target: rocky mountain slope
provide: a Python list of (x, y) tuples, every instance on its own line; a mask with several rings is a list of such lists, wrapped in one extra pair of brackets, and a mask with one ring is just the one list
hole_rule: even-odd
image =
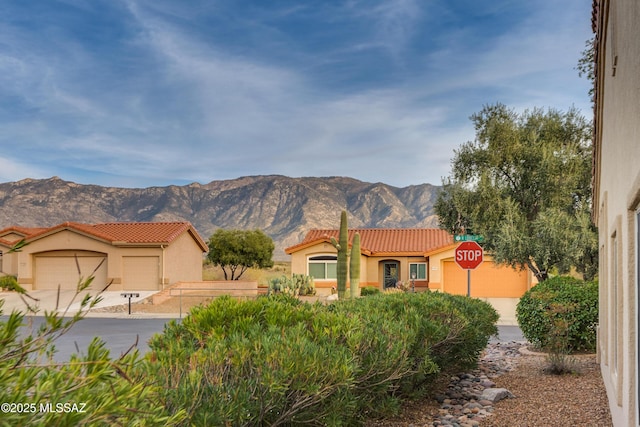
[(0, 184), (0, 228), (16, 225), (27, 226), (50, 226), (66, 221), (93, 223), (124, 221), (190, 221), (205, 240), (218, 228), (260, 229), (272, 237), (276, 245), (275, 258), (284, 259), (284, 248), (299, 242), (311, 228), (338, 228), (340, 211), (346, 208), (349, 213), (349, 227), (387, 228), (436, 227), (438, 222), (432, 207), (440, 187), (427, 184), (399, 188), (380, 183), (368, 183), (345, 177), (309, 178), (293, 178), (282, 176), (252, 176), (201, 184), (134, 189), (83, 185), (62, 180), (56, 177), (42, 180), (30, 179)]

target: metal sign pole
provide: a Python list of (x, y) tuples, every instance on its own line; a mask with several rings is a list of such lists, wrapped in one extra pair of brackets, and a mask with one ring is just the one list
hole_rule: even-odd
[(471, 292), (470, 277), (471, 269), (467, 269), (467, 296), (470, 297)]

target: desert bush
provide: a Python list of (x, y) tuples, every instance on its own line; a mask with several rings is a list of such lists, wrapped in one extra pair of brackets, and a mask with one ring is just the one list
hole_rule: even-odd
[(218, 298), (210, 306), (197, 308), (180, 324), (173, 322), (167, 326), (163, 335), (156, 336), (150, 343), (150, 373), (164, 380), (166, 407), (170, 409), (185, 408), (189, 414), (187, 425), (280, 425), (287, 423), (321, 425), (349, 425), (349, 413), (355, 413), (355, 396), (349, 392), (355, 367), (353, 357), (341, 341), (351, 328), (357, 328), (356, 319), (329, 313), (319, 305), (301, 304), (295, 299), (282, 294), (244, 302), (225, 297)]
[[(449, 295), (424, 293), (383, 295), (341, 301), (328, 305), (303, 303), (286, 294), (277, 294), (251, 301), (240, 301), (225, 297), (214, 300), (210, 305), (196, 308), (180, 324), (174, 321), (150, 341), (151, 352), (147, 356), (147, 373), (150, 378), (158, 378), (164, 393), (165, 408), (169, 411), (184, 407), (188, 416), (183, 425), (354, 425), (369, 417), (378, 417), (396, 413), (403, 398), (424, 394), (431, 380), (439, 373), (455, 366), (469, 365), (473, 355), (477, 356), (495, 330), (496, 313), (483, 302)], [(484, 333), (483, 337), (474, 337), (474, 333)]]
[(366, 296), (377, 295), (381, 293), (380, 289), (377, 287), (370, 286), (366, 286), (361, 288), (360, 293), (361, 296)]
[[(568, 352), (579, 351), (594, 351), (596, 347), (596, 328), (598, 320), (598, 282), (587, 282), (565, 276), (557, 276), (538, 284), (525, 293), (521, 298), (516, 309), (516, 316), (520, 327), (526, 339), (534, 345), (542, 349), (548, 349), (552, 345), (557, 345), (558, 334), (567, 335), (563, 340)], [(565, 331), (558, 330), (558, 325), (564, 325)]]
[[(81, 301), (81, 309), (71, 317), (63, 317), (56, 312), (45, 312), (43, 324), (37, 328), (29, 328), (23, 312), (14, 311), (0, 321), (0, 376), (2, 383), (0, 390), (0, 400), (3, 404), (0, 426), (56, 426), (89, 425), (94, 426), (137, 425), (142, 426), (171, 425), (182, 420), (186, 414), (181, 408), (169, 414), (162, 406), (157, 386), (149, 385), (143, 371), (138, 370), (141, 361), (136, 351), (113, 360), (101, 339), (95, 338), (84, 353), (71, 356), (70, 360), (62, 362), (55, 361), (55, 340), (83, 318), (86, 314), (101, 298), (87, 295)], [(78, 284), (78, 295), (89, 287), (92, 277)], [(36, 309), (26, 304), (25, 311), (34, 314)], [(0, 299), (0, 316), (4, 302)]]
[(7, 291), (14, 291), (20, 289), (16, 277), (11, 275), (7, 275), (3, 276), (0, 276), (0, 290)]

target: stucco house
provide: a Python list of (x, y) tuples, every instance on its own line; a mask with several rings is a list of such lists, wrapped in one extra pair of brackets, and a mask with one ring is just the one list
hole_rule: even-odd
[(594, 0), (593, 5), (593, 29), (596, 34), (595, 69), (596, 77), (594, 131), (593, 219), (599, 230), (599, 311), (598, 354), (602, 375), (607, 392), (613, 424), (617, 426), (640, 426), (640, 293), (638, 289), (640, 274), (640, 34), (638, 28), (640, 24), (640, 2), (636, 0)]
[[(467, 273), (454, 262), (455, 243), (452, 235), (442, 229), (351, 229), (349, 233), (349, 243), (357, 231), (361, 238), (361, 264), (360, 287), (373, 286), (383, 290), (400, 282), (409, 287), (414, 286), (416, 291), (436, 291), (467, 295)], [(471, 273), (471, 296), (483, 299), (491, 303), (501, 313), (501, 323), (515, 324), (515, 307), (519, 299), (534, 283), (533, 275), (527, 270), (517, 271), (509, 267), (495, 265), (491, 258), (485, 255), (485, 261)], [(291, 273), (307, 274), (313, 277), (318, 295), (328, 295), (336, 285), (337, 251), (331, 243), (331, 237), (338, 239), (339, 230), (310, 230), (300, 243), (284, 249), (291, 257)]]
[[(109, 290), (161, 290), (168, 285), (180, 281), (201, 281), (203, 255), (209, 247), (189, 222), (144, 222), (89, 224), (66, 222), (49, 228), (32, 228), (13, 226), (0, 230), (0, 274), (16, 276), (19, 283), (27, 290), (56, 289), (75, 289), (79, 279), (78, 265), (83, 278), (93, 274), (95, 278), (91, 289), (98, 290), (111, 283)], [(10, 253), (9, 249), (22, 239), (27, 243), (20, 251)]]

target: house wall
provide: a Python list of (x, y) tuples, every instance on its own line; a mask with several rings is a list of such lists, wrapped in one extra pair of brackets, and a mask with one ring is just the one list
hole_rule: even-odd
[[(39, 254), (58, 252), (59, 255), (64, 255), (58, 251), (64, 250), (67, 256), (73, 256), (73, 252), (76, 251), (100, 253), (109, 256), (113, 249), (110, 245), (83, 235), (65, 230), (59, 232), (34, 241), (23, 247), (21, 251), (17, 253), (18, 265), (17, 271), (18, 281), (25, 289), (32, 290), (34, 285), (35, 263), (35, 256)], [(110, 256), (107, 268), (110, 276), (112, 269), (112, 260)], [(88, 275), (91, 272), (81, 272)]]
[[(162, 278), (164, 272), (165, 284), (173, 283), (180, 280), (191, 281), (202, 281), (202, 251), (189, 233), (184, 233), (167, 247), (151, 246), (146, 247), (134, 246), (116, 246), (79, 233), (67, 230), (63, 230), (51, 235), (35, 240), (23, 248), (21, 252), (12, 254), (12, 261), (18, 265), (14, 272), (18, 277), (18, 281), (26, 290), (33, 290), (37, 285), (35, 281), (35, 258), (42, 255), (73, 256), (77, 253), (104, 254), (107, 258), (107, 281), (112, 283), (109, 290), (114, 291), (123, 290), (124, 258), (131, 257), (143, 257), (158, 258), (158, 289), (162, 289)], [(90, 274), (90, 270), (83, 273)]]
[[(485, 255), (483, 263), (470, 273), (470, 285), (471, 297), (479, 298), (490, 303), (500, 314), (499, 325), (517, 325), (515, 310), (521, 296), (536, 283), (534, 277), (529, 270), (519, 271), (507, 266), (496, 266), (490, 256)], [(463, 295), (467, 295), (467, 271), (460, 268), (454, 261), (454, 248), (447, 250), (429, 256), (430, 266), (430, 281), (429, 286), (431, 290)]]
[[(324, 242), (300, 250), (291, 254), (291, 271), (295, 274), (308, 274), (307, 261), (309, 257), (320, 255), (337, 254), (337, 250), (329, 243)], [(376, 282), (370, 283), (367, 278), (371, 277), (372, 271), (369, 267), (367, 257), (361, 255), (360, 287), (376, 285)], [(335, 280), (323, 280), (315, 279), (314, 283), (318, 295), (327, 295), (331, 294), (332, 288), (336, 288), (337, 284)]]
[(2, 257), (0, 260), (0, 273), (7, 275), (18, 276), (18, 254), (14, 252), (13, 253), (9, 253), (13, 245), (23, 239), (25, 237), (22, 235), (14, 232), (10, 232), (5, 234), (0, 237), (7, 242), (11, 243), (11, 246), (0, 245), (0, 250)]
[(2, 274), (17, 276), (18, 274), (18, 254), (14, 252), (15, 253), (7, 253), (11, 249), (8, 247), (0, 246), (0, 251), (2, 251), (2, 259), (0, 271)]
[(598, 353), (603, 378), (608, 396), (614, 426), (638, 426), (640, 422), (638, 414), (638, 242), (638, 214), (640, 207), (640, 91), (640, 40), (637, 29), (640, 19), (640, 3), (636, 0), (601, 1), (601, 12), (597, 73), (595, 194), (596, 224), (599, 230), (600, 260), (599, 282), (600, 286), (600, 321), (598, 339)]
[(203, 252), (189, 233), (184, 233), (179, 237), (173, 241), (171, 245), (164, 250), (164, 272), (161, 272), (160, 278), (164, 277), (164, 281), (163, 286), (180, 281), (190, 282), (195, 281), (202, 281), (203, 273)]
[[(373, 256), (369, 256), (361, 255), (360, 287), (370, 286), (382, 289), (383, 285), (383, 262), (388, 261), (396, 261), (399, 265), (399, 280), (406, 283), (410, 282), (409, 271), (409, 264), (416, 262), (426, 262), (426, 258), (422, 257), (394, 256), (395, 255)], [(307, 262), (308, 258), (315, 255), (330, 254), (336, 255), (337, 251), (330, 243), (321, 243), (305, 248), (291, 254), (291, 267), (292, 273), (299, 274), (308, 274)], [(320, 280), (316, 279), (314, 282), (318, 295), (327, 295), (331, 293), (331, 288), (337, 286), (336, 280)], [(416, 280), (415, 285), (417, 290), (426, 290), (428, 282)]]

